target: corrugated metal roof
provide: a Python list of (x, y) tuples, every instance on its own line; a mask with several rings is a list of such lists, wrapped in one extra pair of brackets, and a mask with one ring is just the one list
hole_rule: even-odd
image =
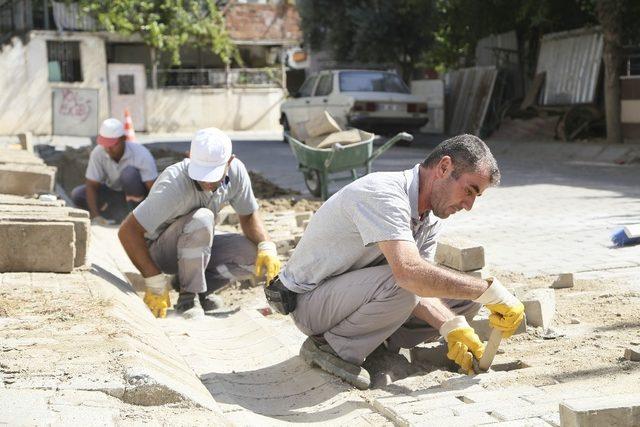
[(469, 133), (479, 135), (493, 91), (497, 75), (497, 67), (491, 66), (487, 67), (475, 67), (456, 70), (445, 74), (444, 78), (447, 89), (446, 97), (448, 130), (450, 134)]
[(599, 28), (582, 29), (559, 33), (554, 33), (543, 36), (539, 54), (536, 73), (546, 72), (546, 79), (542, 95), (541, 105), (566, 105), (590, 103), (594, 102), (602, 58), (603, 38)]

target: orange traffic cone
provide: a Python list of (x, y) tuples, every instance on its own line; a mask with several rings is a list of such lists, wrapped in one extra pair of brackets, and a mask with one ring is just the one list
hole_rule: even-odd
[(135, 131), (134, 129), (132, 120), (131, 115), (128, 108), (125, 108), (124, 113), (125, 118), (124, 123), (124, 128), (127, 142), (136, 142)]

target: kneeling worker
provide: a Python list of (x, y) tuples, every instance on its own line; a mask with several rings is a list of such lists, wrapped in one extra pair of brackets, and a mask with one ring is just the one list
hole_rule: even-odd
[(126, 142), (124, 126), (120, 121), (114, 118), (108, 118), (101, 124), (97, 141), (97, 145), (91, 152), (85, 176), (86, 183), (77, 187), (72, 190), (71, 197), (75, 205), (83, 209), (89, 210), (92, 223), (105, 225), (113, 222), (103, 217), (101, 207), (105, 205), (110, 206), (125, 203), (131, 212), (146, 196), (158, 175), (155, 160), (147, 148), (137, 143)]
[[(213, 292), (235, 278), (243, 278), (254, 272), (259, 277), (264, 267), (268, 282), (278, 273), (280, 266), (275, 244), (270, 240), (258, 211), (259, 206), (253, 193), (249, 175), (243, 163), (232, 155), (232, 143), (228, 136), (216, 128), (198, 130), (191, 142), (190, 157), (165, 169), (153, 186), (148, 196), (123, 222), (118, 233), (121, 242), (131, 260), (145, 278), (146, 290), (144, 300), (156, 317), (164, 317), (169, 306), (169, 285), (163, 273), (176, 274), (179, 284), (179, 297), (175, 310), (188, 318), (220, 309), (221, 301)], [(244, 236), (233, 233), (214, 235), (215, 216), (227, 202), (237, 211)]]
[(273, 307), (284, 313), (289, 312), (298, 328), (308, 336), (301, 349), (301, 357), (360, 388), (369, 388), (369, 373), (361, 366), (367, 356), (383, 342), (392, 352), (443, 336), (448, 344), (448, 356), (468, 372), (472, 372), (472, 359), (482, 357), (484, 346), (465, 318), (474, 316), (483, 303), (491, 312), (490, 323), (507, 337), (512, 335), (523, 318), (524, 305), (496, 280), (483, 280), (444, 269), (431, 263), (442, 220), (462, 209), (470, 210), (476, 198), (489, 186), (498, 184), (500, 176), (496, 161), (483, 141), (472, 135), (460, 135), (443, 142), (420, 164), (406, 171), (372, 173), (353, 182), (334, 195), (314, 214), (292, 256), (278, 277), (265, 288), (265, 294)]

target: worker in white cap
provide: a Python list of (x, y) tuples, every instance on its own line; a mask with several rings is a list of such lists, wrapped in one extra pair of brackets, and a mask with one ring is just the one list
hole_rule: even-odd
[[(232, 142), (226, 134), (214, 127), (197, 131), (191, 142), (190, 157), (167, 168), (158, 178), (147, 197), (123, 222), (119, 231), (119, 237), (127, 253), (145, 279), (146, 289), (144, 300), (156, 317), (164, 317), (169, 306), (168, 291), (170, 287), (168, 280), (162, 273), (175, 274), (178, 280), (179, 297), (174, 309), (188, 318), (216, 312), (222, 308), (222, 301), (213, 293), (231, 280), (240, 280), (253, 275), (261, 276), (264, 270), (268, 282), (279, 273), (280, 263), (275, 244), (270, 240), (258, 211), (258, 204), (253, 193), (249, 175), (243, 163), (232, 154)], [(238, 214), (243, 235), (234, 233), (214, 233), (215, 217), (226, 203), (230, 204)]]
[(123, 124), (115, 118), (108, 118), (101, 124), (97, 140), (97, 146), (92, 150), (85, 176), (86, 180), (84, 184), (72, 189), (71, 197), (75, 205), (84, 209), (89, 210), (92, 223), (104, 225), (114, 222), (103, 216), (105, 212), (112, 212), (116, 206), (126, 204), (129, 210), (133, 210), (146, 196), (158, 174), (155, 160), (147, 148), (140, 144), (127, 142)]

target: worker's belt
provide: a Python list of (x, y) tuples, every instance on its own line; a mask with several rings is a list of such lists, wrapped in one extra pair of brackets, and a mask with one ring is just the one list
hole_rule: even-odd
[(289, 290), (283, 285), (278, 276), (276, 276), (264, 289), (266, 298), (270, 306), (276, 311), (284, 315), (286, 315), (294, 311), (296, 307), (296, 300), (297, 294), (294, 292)]

